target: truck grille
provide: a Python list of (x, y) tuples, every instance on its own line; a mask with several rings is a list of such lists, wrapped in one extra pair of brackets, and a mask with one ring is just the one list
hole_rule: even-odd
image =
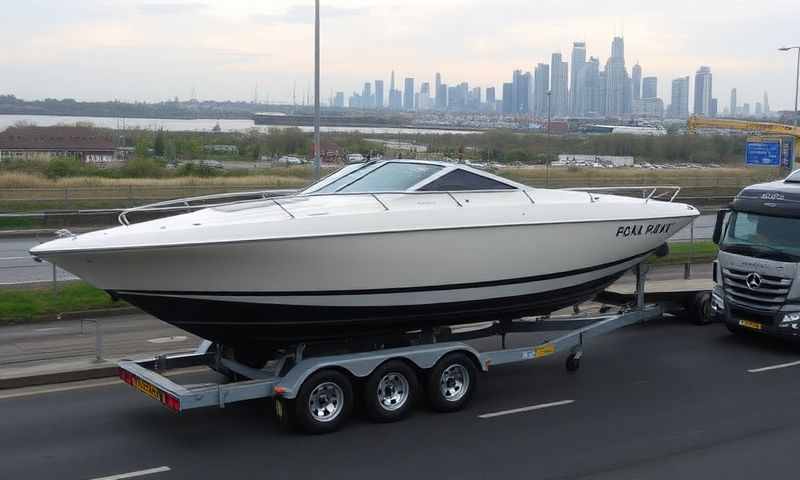
[(759, 274), (761, 284), (751, 289), (747, 282), (747, 278), (752, 272), (730, 269), (723, 269), (724, 284), (729, 300), (740, 306), (758, 311), (777, 312), (785, 302), (793, 280), (783, 278)]

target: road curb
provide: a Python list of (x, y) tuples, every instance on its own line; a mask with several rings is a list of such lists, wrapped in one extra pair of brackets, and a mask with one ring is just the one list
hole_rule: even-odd
[(0, 390), (4, 390), (71, 382), (105, 378), (116, 377), (118, 369), (117, 365), (109, 362), (105, 362), (95, 367), (78, 369), (58, 372), (45, 373), (33, 375), (7, 378), (0, 379)]
[(69, 312), (57, 313), (37, 316), (32, 318), (25, 318), (21, 319), (0, 321), (0, 329), (4, 326), (19, 325), (66, 320), (78, 320), (131, 315), (145, 313), (136, 307), (126, 307)]

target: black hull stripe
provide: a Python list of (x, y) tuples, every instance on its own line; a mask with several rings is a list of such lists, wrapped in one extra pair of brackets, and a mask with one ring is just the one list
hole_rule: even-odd
[(254, 296), (333, 296), (366, 295), (439, 291), (446, 290), (453, 290), (501, 286), (518, 284), (557, 279), (593, 272), (616, 266), (651, 254), (654, 250), (648, 251), (619, 260), (591, 267), (586, 267), (568, 271), (541, 275), (479, 282), (413, 287), (406, 287), (375, 289), (345, 290), (293, 291), (264, 292), (260, 291), (208, 291), (204, 292), (188, 291), (138, 290), (120, 290), (116, 293), (125, 294), (138, 294), (192, 296), (224, 296), (231, 297)]

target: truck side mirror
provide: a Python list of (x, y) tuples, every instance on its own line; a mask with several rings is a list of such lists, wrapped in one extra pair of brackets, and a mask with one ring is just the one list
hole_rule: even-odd
[(722, 231), (724, 224), (726, 216), (730, 211), (730, 209), (721, 209), (717, 212), (717, 216), (712, 239), (715, 244), (719, 245), (721, 238)]

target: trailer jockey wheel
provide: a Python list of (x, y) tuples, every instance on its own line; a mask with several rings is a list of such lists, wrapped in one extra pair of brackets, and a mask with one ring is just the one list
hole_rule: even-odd
[(566, 370), (569, 372), (576, 372), (580, 367), (580, 355), (575, 353), (571, 353), (566, 360)]
[(324, 369), (314, 373), (305, 380), (294, 402), (294, 412), (297, 423), (305, 432), (316, 434), (333, 432), (339, 429), (346, 421), (352, 412), (354, 401), (352, 384), (349, 377), (340, 371), (331, 369)]
[(293, 428), (293, 400), (286, 399), (279, 397), (273, 397), (273, 416), (276, 423), (280, 430), (287, 431), (291, 431)]

